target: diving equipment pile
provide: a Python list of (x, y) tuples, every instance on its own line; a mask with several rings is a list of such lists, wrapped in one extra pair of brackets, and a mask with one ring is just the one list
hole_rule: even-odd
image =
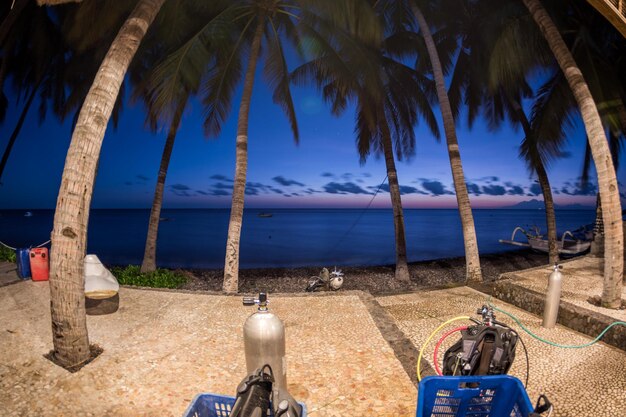
[(476, 313), (482, 315), (482, 322), (460, 330), (461, 338), (445, 352), (443, 360), (443, 375), (496, 375), (507, 374), (515, 358), (515, 351), (519, 337), (515, 331), (497, 321), (492, 309), (483, 305)]
[(307, 292), (314, 292), (322, 289), (327, 290), (337, 291), (342, 287), (344, 279), (344, 275), (340, 269), (338, 271), (336, 267), (332, 272), (329, 272), (327, 268), (323, 268), (319, 276), (315, 276), (311, 278), (305, 290)]

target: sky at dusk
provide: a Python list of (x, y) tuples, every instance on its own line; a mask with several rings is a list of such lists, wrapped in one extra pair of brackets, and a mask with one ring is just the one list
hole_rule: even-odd
[[(250, 116), (246, 206), (252, 208), (358, 208), (367, 206), (386, 176), (384, 160), (372, 154), (364, 165), (360, 164), (354, 138), (354, 113), (351, 107), (341, 117), (334, 117), (313, 88), (293, 88), (301, 138), (298, 146), (294, 143), (288, 123), (279, 107), (272, 103), (271, 94), (259, 78), (255, 86)], [(235, 159), (235, 134), (238, 100), (234, 100), (235, 105), (219, 139), (204, 138), (202, 105), (197, 101), (191, 101), (184, 114), (169, 167), (163, 208), (226, 208), (230, 206)], [(109, 126), (103, 145), (92, 203), (92, 208), (150, 208), (167, 129), (154, 134), (144, 127), (144, 111), (141, 104), (132, 104), (127, 100), (117, 131)], [(470, 131), (464, 121), (458, 123), (458, 134), (463, 165), (473, 208), (493, 208), (507, 206), (534, 198), (541, 199), (540, 189), (518, 156), (518, 146), (524, 134), (507, 126), (495, 133), (489, 132), (480, 118)], [(71, 133), (70, 122), (61, 123), (51, 115), (39, 126), (36, 102), (14, 147), (0, 186), (0, 209), (54, 208)], [(396, 163), (405, 208), (456, 208), (456, 202), (442, 127), (442, 141), (438, 142), (424, 126), (418, 126), (415, 156)], [(596, 185), (581, 191), (579, 183), (585, 146), (581, 123), (572, 133), (563, 158), (552, 163), (548, 170), (556, 204), (595, 205)], [(0, 152), (4, 149), (23, 105), (13, 99), (6, 120), (0, 128)], [(391, 206), (386, 182), (372, 203), (372, 207), (383, 208)], [(626, 184), (626, 170), (620, 168), (617, 181)]]

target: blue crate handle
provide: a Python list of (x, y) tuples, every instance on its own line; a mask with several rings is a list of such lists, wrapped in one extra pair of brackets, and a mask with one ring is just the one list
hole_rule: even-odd
[(462, 417), (479, 415), (483, 417), (529, 417), (534, 410), (520, 379), (507, 375), (494, 375), (492, 376), (437, 376), (427, 377), (420, 381), (418, 393), (418, 403), (416, 417)]
[[(229, 417), (231, 408), (235, 404), (236, 397), (209, 393), (201, 393), (196, 395), (182, 417)], [(298, 402), (298, 403), (302, 408), (302, 413), (301, 417), (307, 417), (307, 410), (304, 403)], [(269, 417), (273, 417), (273, 413), (270, 409)]]

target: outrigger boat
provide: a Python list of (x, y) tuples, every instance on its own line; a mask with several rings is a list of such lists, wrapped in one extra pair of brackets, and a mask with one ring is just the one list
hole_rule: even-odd
[[(593, 236), (593, 228), (589, 226), (584, 226), (574, 231), (565, 231), (557, 242), (558, 251), (560, 255), (571, 256), (575, 256), (580, 255), (589, 250)], [(523, 247), (528, 247), (536, 251), (546, 253), (550, 252), (547, 238), (540, 234), (539, 228), (535, 226), (534, 233), (529, 232), (521, 227), (516, 227), (513, 232), (510, 240), (499, 239), (500, 243)], [(523, 242), (515, 240), (516, 232), (521, 232), (527, 238), (527, 242)]]

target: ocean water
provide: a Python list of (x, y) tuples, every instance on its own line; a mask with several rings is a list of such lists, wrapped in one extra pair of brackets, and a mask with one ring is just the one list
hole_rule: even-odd
[[(244, 215), (240, 254), (240, 268), (274, 267), (372, 265), (391, 264), (395, 262), (393, 217), (391, 209), (280, 209), (266, 210), (246, 209)], [(164, 209), (161, 215), (157, 251), (157, 264), (164, 267), (209, 268), (223, 268), (229, 215), (229, 209)], [(141, 264), (150, 210), (101, 209), (91, 211), (88, 238), (88, 253), (96, 253), (104, 263), (116, 265)], [(460, 219), (457, 210), (435, 209), (405, 210), (406, 241), (409, 261), (427, 260), (463, 256), (464, 251)], [(529, 227), (535, 225), (545, 231), (544, 210), (483, 210), (473, 211), (480, 252), (484, 254), (511, 250), (515, 247), (498, 243), (498, 239), (509, 239), (515, 226)], [(14, 247), (27, 247), (39, 245), (49, 239), (53, 221), (53, 210), (32, 210), (32, 216), (26, 217), (21, 210), (0, 210), (0, 241)], [(594, 221), (595, 210), (556, 210), (558, 231), (572, 230)], [(270, 212), (272, 217), (258, 217), (261, 212)]]

